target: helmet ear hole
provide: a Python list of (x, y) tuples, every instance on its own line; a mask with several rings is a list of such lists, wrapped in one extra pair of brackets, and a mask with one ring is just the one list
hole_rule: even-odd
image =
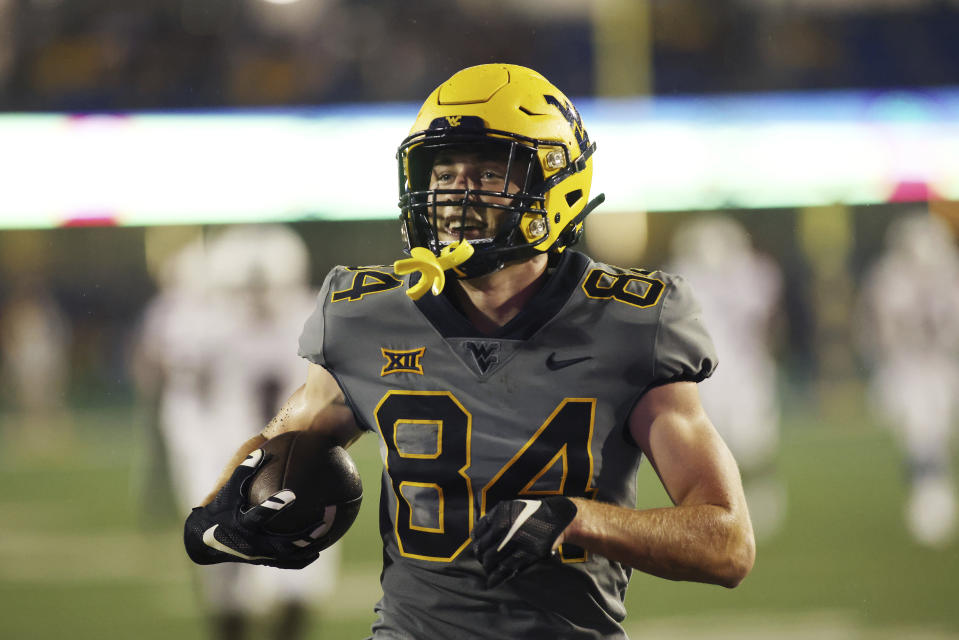
[(572, 206), (582, 198), (583, 194), (582, 189), (575, 189), (565, 194), (565, 198), (568, 206)]

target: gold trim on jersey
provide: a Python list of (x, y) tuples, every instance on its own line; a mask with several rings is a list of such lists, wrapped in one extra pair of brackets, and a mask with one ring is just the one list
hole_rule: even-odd
[(380, 270), (368, 268), (350, 268), (354, 273), (351, 286), (347, 289), (332, 292), (330, 298), (332, 304), (343, 300), (356, 301), (369, 294), (391, 290), (401, 285), (402, 281), (390, 273)]
[[(456, 472), (465, 482), (467, 501), (467, 520), (466, 537), (458, 547), (448, 556), (433, 556), (405, 551), (403, 538), (399, 532), (400, 498), (406, 501), (410, 509), (412, 519), (412, 509), (405, 496), (397, 496), (391, 481), (389, 485), (396, 501), (393, 523), (393, 528), (398, 551), (404, 557), (434, 562), (449, 562), (455, 559), (471, 542), (470, 534), (475, 523), (474, 503), (472, 481), (467, 472), (471, 464), (472, 424), (472, 415), (452, 392), (441, 391), (393, 390), (388, 391), (374, 408), (374, 416), (376, 420), (376, 426), (382, 442), (386, 443), (382, 425), (379, 420), (380, 409), (391, 398), (397, 396), (446, 396), (459, 408), (466, 422), (464, 449), (465, 453), (465, 462)], [(389, 448), (384, 445), (384, 469), (390, 478), (389, 463)], [(440, 516), (445, 531), (445, 495), (441, 492), (443, 499), (441, 503), (442, 509)], [(411, 531), (427, 531), (409, 522)], [(400, 480), (399, 488), (406, 484), (411, 484), (416, 481)], [(397, 423), (405, 420), (396, 420), (390, 425), (394, 427)], [(437, 530), (426, 532), (441, 534)], [(429, 462), (419, 462), (421, 466)], [(431, 485), (436, 483), (421, 483)], [(436, 460), (440, 460), (439, 455)]]
[[(563, 495), (565, 488), (565, 483), (568, 471), (567, 444), (564, 444), (553, 457), (532, 479), (520, 492), (520, 495)], [(537, 482), (548, 472), (553, 468), (559, 458), (562, 462), (562, 474), (558, 490), (537, 490), (533, 489)]]
[[(475, 519), (473, 486), (469, 473), (472, 451), (472, 416), (452, 392), (445, 391), (388, 390), (374, 409), (376, 426), (381, 438), (385, 471), (396, 502), (392, 521), (397, 548), (401, 556), (436, 562), (451, 562), (470, 544)], [(493, 499), (512, 499), (524, 496), (563, 495), (593, 499), (596, 493), (593, 480), (595, 462), (592, 449), (598, 398), (564, 398), (525, 443), (482, 489), (478, 495), (480, 504), (479, 516), (486, 514), (489, 495), (501, 480), (516, 485), (498, 487), (504, 494)], [(395, 436), (400, 424), (437, 424), (437, 455), (402, 453)], [(413, 506), (403, 491), (404, 486), (432, 488), (438, 491), (438, 528), (413, 524)], [(549, 460), (530, 478), (525, 468), (541, 461), (540, 446), (535, 449), (534, 457), (508, 476), (504, 477), (542, 437), (540, 444), (548, 452), (555, 448)], [(562, 464), (558, 490), (535, 490), (536, 483), (558, 464)], [(563, 562), (585, 562), (589, 555), (579, 548), (574, 556), (572, 547), (562, 546), (559, 555)], [(403, 539), (414, 532), (457, 537), (450, 540)], [(459, 496), (451, 512), (447, 514), (448, 500), (465, 493), (467, 505), (461, 505)], [(418, 459), (413, 465), (390, 470), (390, 459), (396, 465), (408, 458)], [(400, 523), (401, 507), (404, 503), (410, 511), (409, 522)], [(450, 555), (427, 555), (429, 546), (434, 544)], [(425, 398), (445, 396), (451, 403), (425, 402)], [(443, 436), (454, 439), (449, 450), (441, 444)], [(444, 420), (454, 420), (461, 426), (445, 429)], [(396, 397), (409, 397), (413, 402), (397, 404)], [(444, 414), (440, 419), (427, 417), (435, 411)], [(417, 547), (417, 554), (407, 549), (407, 544)], [(586, 486), (570, 486), (571, 480), (582, 483)], [(383, 426), (393, 431), (388, 439)], [(446, 515), (458, 519), (451, 522)], [(585, 455), (578, 453), (585, 446)]]
[[(442, 420), (403, 419), (395, 421), (393, 429), (393, 439), (396, 450), (399, 455), (404, 458), (425, 459), (437, 459), (442, 453), (442, 444), (443, 424)], [(436, 434), (435, 453), (404, 453), (401, 449), (400, 444), (397, 438), (400, 424), (419, 425), (436, 425), (437, 429)]]
[[(582, 495), (590, 499), (595, 496), (596, 490), (592, 485), (594, 469), (592, 446), (595, 424), (595, 415), (597, 398), (564, 398), (535, 432), (519, 450), (481, 490), (480, 505), (480, 518), (487, 512), (487, 494), (507, 471), (519, 460), (548, 429), (553, 422), (570, 402), (585, 402), (590, 404), (588, 431), (586, 437), (586, 448), (588, 463), (588, 469), (586, 475), (586, 485), (580, 494), (577, 487), (572, 486), (570, 496)], [(569, 442), (564, 442), (556, 454), (517, 495), (517, 497), (525, 495), (564, 495), (569, 472), (567, 446)], [(562, 456), (563, 464), (561, 483), (562, 492), (549, 492), (529, 491), (536, 481), (554, 465), (559, 456)], [(588, 552), (584, 552), (583, 557), (565, 557), (562, 546), (559, 554), (563, 562), (585, 562), (588, 558)]]
[[(399, 494), (406, 502), (410, 510), (409, 527), (412, 530), (443, 534), (445, 533), (445, 500), (442, 487), (436, 483), (431, 483), (411, 481), (401, 481), (399, 487)], [(414, 510), (413, 505), (403, 492), (403, 488), (408, 486), (431, 489), (435, 489), (437, 493), (437, 527), (429, 527), (421, 525), (417, 525), (413, 523)]]
[[(660, 279), (650, 277), (648, 271), (633, 269), (628, 272), (616, 273), (594, 267), (584, 279), (581, 286), (587, 298), (599, 300), (613, 299), (638, 308), (648, 308), (657, 305), (667, 285)], [(646, 284), (644, 291), (639, 292), (630, 289), (634, 282)]]

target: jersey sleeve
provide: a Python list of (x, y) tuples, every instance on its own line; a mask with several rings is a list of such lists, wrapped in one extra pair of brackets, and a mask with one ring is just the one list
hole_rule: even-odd
[(305, 323), (303, 330), (299, 339), (298, 355), (315, 364), (325, 366), (326, 362), (324, 353), (325, 321), (326, 306), (330, 296), (331, 283), (336, 271), (335, 268), (328, 273), (318, 294), (316, 307)]
[(718, 363), (714, 345), (703, 322), (701, 309), (688, 283), (680, 277), (672, 276), (669, 281), (660, 316), (654, 347), (655, 365), (651, 387), (681, 381), (700, 382), (711, 375)]

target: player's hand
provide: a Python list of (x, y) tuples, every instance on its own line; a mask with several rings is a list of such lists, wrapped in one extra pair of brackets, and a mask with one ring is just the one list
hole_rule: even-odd
[(551, 496), (543, 499), (520, 499), (500, 502), (477, 523), (472, 533), (474, 552), (487, 574), (487, 588), (492, 588), (511, 578), (532, 564), (550, 556), (558, 538), (576, 516), (577, 508), (572, 501), (562, 496)]
[(194, 508), (186, 521), (184, 529), (184, 541), (187, 553), (194, 562), (202, 565), (226, 562), (240, 562), (292, 569), (301, 569), (316, 560), (320, 554), (309, 547), (314, 541), (310, 535), (279, 535), (267, 533), (261, 526), (266, 520), (293, 503), (296, 494), (288, 490), (280, 491), (258, 505), (246, 506), (247, 480), (255, 473), (264, 460), (263, 450), (256, 449), (235, 470), (228, 481), (207, 506)]

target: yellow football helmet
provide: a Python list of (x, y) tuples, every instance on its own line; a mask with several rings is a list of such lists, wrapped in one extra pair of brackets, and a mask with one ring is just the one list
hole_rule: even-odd
[[(511, 197), (509, 204), (482, 204), (507, 211), (506, 219), (491, 238), (465, 240), (475, 249), (469, 258), (451, 269), (458, 277), (469, 278), (491, 273), (509, 261), (524, 260), (546, 251), (561, 251), (580, 237), (584, 217), (604, 200), (602, 195), (588, 202), (592, 171), (592, 156), (596, 147), (583, 127), (579, 113), (565, 95), (541, 75), (528, 68), (507, 64), (488, 64), (462, 69), (432, 92), (424, 103), (408, 136), (398, 149), (400, 208), (407, 251), (415, 247), (425, 247), (438, 256), (447, 247), (464, 242), (462, 231), (459, 242), (440, 242), (437, 232), (437, 203), (442, 195), (443, 208), (461, 206), (463, 218), (461, 229), (466, 227), (467, 208), (480, 196)], [(525, 181), (519, 192), (466, 189), (429, 189), (433, 159), (443, 148), (461, 148), (471, 145), (500, 148), (507, 160), (507, 175), (514, 175), (513, 168), (525, 169)]]

